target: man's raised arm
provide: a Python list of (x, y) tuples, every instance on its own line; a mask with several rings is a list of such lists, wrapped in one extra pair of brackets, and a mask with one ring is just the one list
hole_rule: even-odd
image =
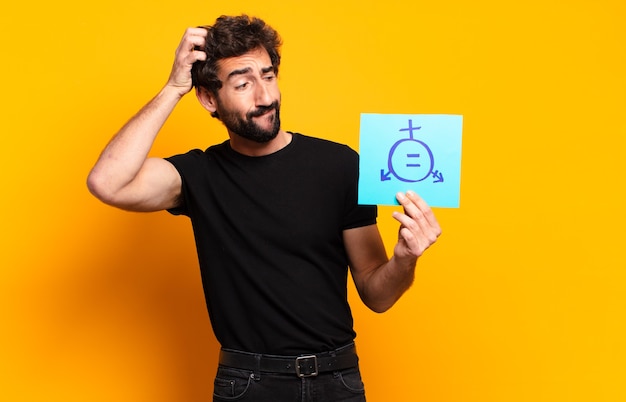
[(204, 48), (207, 32), (205, 28), (188, 28), (183, 37), (176, 51), (176, 56), (169, 79), (164, 87), (155, 97), (124, 125), (120, 131), (114, 136), (105, 148), (88, 176), (87, 185), (92, 194), (105, 203), (124, 209), (136, 211), (153, 211), (171, 208), (177, 205), (181, 189), (181, 179), (173, 165), (163, 159), (157, 158), (148, 158), (149, 152), (161, 128), (181, 98), (192, 89), (191, 69), (194, 62), (207, 59), (204, 51), (193, 50), (197, 47)]

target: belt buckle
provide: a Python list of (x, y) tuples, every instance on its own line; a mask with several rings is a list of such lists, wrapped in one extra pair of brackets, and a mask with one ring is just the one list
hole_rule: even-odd
[(296, 362), (295, 367), (297, 376), (301, 378), (317, 376), (319, 374), (317, 360), (317, 355), (306, 355), (304, 356), (300, 356), (296, 358)]

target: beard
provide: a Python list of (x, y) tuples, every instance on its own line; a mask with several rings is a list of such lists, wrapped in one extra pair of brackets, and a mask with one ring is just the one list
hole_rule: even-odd
[[(263, 106), (247, 113), (243, 119), (236, 111), (224, 110), (219, 110), (219, 118), (229, 131), (243, 138), (259, 143), (266, 143), (277, 137), (280, 127), (280, 105), (278, 101), (274, 101), (273, 103), (267, 106)], [(262, 116), (271, 111), (275, 109), (275, 113), (267, 118), (271, 119), (271, 128), (265, 129), (258, 125), (253, 119), (256, 117)]]

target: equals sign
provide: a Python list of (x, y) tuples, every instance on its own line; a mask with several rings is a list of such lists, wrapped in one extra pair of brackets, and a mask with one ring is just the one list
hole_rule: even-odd
[[(410, 164), (412, 163), (407, 163), (406, 166), (409, 167), (420, 167), (422, 166), (418, 163)], [(407, 154), (407, 157), (410, 158), (419, 158), (420, 156), (420, 154)]]

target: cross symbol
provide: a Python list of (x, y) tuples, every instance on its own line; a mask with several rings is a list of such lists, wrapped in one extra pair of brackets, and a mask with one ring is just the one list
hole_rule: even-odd
[(413, 139), (413, 131), (421, 129), (421, 125), (420, 127), (413, 127), (412, 124), (412, 120), (410, 119), (408, 120), (409, 126), (410, 127), (401, 129), (398, 131), (409, 131), (409, 138), (412, 139)]

